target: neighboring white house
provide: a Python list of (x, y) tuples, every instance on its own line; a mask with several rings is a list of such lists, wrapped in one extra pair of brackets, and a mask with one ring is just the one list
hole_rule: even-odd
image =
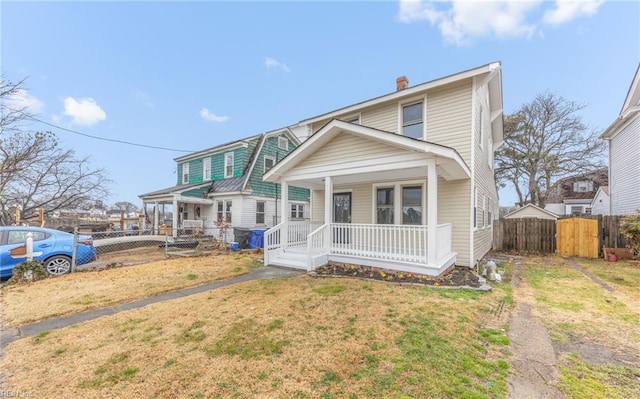
[(396, 91), (303, 120), (290, 128), (297, 134), (311, 136), (264, 175), (265, 181), (280, 183), (284, 194), (290, 185), (311, 189), (311, 219), (307, 226), (284, 221), (265, 233), (265, 263), (311, 270), (332, 260), (438, 276), (454, 264), (471, 267), (490, 250), (492, 242), (492, 222), (498, 215), (498, 196), (494, 176), (494, 152), (503, 143), (503, 117), (501, 63), (493, 63), (410, 87), (405, 76), (396, 80)]
[(591, 211), (592, 215), (610, 215), (610, 203), (609, 186), (600, 186), (596, 194), (591, 203)]
[(610, 215), (626, 215), (635, 213), (640, 207), (640, 64), (639, 64), (618, 118), (602, 133), (601, 138), (609, 141), (609, 179)]
[(540, 219), (557, 220), (559, 216), (547, 210), (541, 208), (533, 204), (528, 204), (504, 216), (505, 219), (518, 219), (527, 218)]

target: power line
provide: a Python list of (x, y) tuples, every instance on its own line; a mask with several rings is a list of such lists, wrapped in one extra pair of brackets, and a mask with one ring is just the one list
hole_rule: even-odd
[(9, 107), (5, 105), (5, 107), (9, 109), (14, 112), (19, 112), (24, 116), (28, 118), (43, 124), (65, 131), (75, 134), (94, 139), (105, 141), (118, 143), (128, 145), (161, 150), (176, 152), (188, 153), (197, 152), (194, 150), (184, 150), (143, 144), (135, 143), (127, 141), (107, 138), (96, 136), (91, 135), (57, 125), (41, 120), (20, 110), (16, 110)]

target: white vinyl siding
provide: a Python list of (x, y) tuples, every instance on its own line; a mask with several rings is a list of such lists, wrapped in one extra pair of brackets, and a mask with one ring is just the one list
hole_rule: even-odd
[(640, 209), (640, 162), (637, 160), (640, 153), (640, 116), (636, 116), (634, 120), (624, 128), (610, 140), (610, 174), (609, 178), (611, 210), (611, 215), (627, 215), (635, 213), (637, 209)]
[(471, 165), (471, 147), (472, 139), (471, 135), (472, 113), (472, 78), (453, 85), (449, 85), (429, 92), (427, 97), (426, 130), (427, 141), (450, 147), (456, 149), (467, 165)]
[(295, 174), (303, 173), (311, 168), (322, 166), (326, 170), (341, 170), (348, 169), (350, 164), (357, 161), (369, 161), (376, 163), (376, 159), (380, 161), (376, 164), (387, 163), (391, 166), (398, 160), (393, 157), (410, 157), (412, 154), (403, 149), (391, 147), (372, 140), (363, 139), (352, 135), (344, 134), (340, 134), (320, 149), (299, 164), (296, 168)]

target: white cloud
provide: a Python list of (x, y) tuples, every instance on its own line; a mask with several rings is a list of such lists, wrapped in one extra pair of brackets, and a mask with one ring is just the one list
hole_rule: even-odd
[(200, 115), (204, 120), (214, 122), (225, 122), (229, 119), (228, 116), (219, 116), (211, 112), (206, 108), (202, 108), (200, 112)]
[(6, 101), (7, 106), (13, 109), (18, 110), (23, 110), (30, 113), (37, 113), (41, 112), (44, 106), (44, 103), (34, 96), (30, 95), (26, 90), (22, 89), (18, 89), (15, 93), (9, 96)]
[(135, 98), (143, 103), (149, 108), (153, 108), (156, 106), (155, 105), (151, 97), (146, 93), (140, 90), (136, 90), (132, 93)]
[(72, 124), (89, 126), (101, 121), (106, 120), (107, 116), (104, 110), (97, 104), (93, 98), (86, 98), (76, 99), (72, 97), (68, 97), (64, 99), (64, 115), (72, 117)]
[(548, 10), (544, 13), (543, 21), (548, 24), (553, 25), (558, 25), (569, 22), (581, 16), (591, 16), (595, 14), (600, 6), (604, 1), (602, 0), (583, 0), (579, 1), (565, 0), (556, 0), (554, 9)]
[[(536, 32), (536, 25), (542, 22), (555, 25), (565, 23), (583, 15), (592, 15), (596, 13), (599, 6), (603, 0), (586, 0), (580, 1), (558, 0), (554, 3), (545, 2), (541, 0), (519, 1), (481, 1), (459, 0), (438, 2), (419, 0), (400, 0), (398, 13), (396, 17), (397, 22), (409, 23), (425, 21), (438, 28), (446, 42), (462, 45), (470, 44), (475, 38), (495, 36), (499, 38), (520, 37), (529, 37)], [(542, 20), (538, 20), (540, 14), (538, 9), (542, 7), (555, 7), (546, 11)]]
[(269, 69), (280, 69), (289, 74), (290, 70), (286, 64), (281, 62), (274, 58), (269, 57), (265, 57), (265, 66)]

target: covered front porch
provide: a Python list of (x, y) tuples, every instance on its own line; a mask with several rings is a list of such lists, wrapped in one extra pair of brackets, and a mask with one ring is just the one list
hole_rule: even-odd
[(439, 198), (445, 199), (457, 195), (454, 189), (460, 181), (469, 182), (470, 172), (458, 154), (452, 149), (414, 139), (334, 120), (313, 136), (265, 175), (265, 180), (279, 182), (284, 197), (290, 184), (312, 190), (312, 213), (310, 222), (284, 221), (265, 232), (265, 264), (278, 265), (311, 271), (331, 261), (349, 263), (435, 276), (439, 275), (456, 262), (456, 254), (452, 246), (454, 224), (439, 207)]

